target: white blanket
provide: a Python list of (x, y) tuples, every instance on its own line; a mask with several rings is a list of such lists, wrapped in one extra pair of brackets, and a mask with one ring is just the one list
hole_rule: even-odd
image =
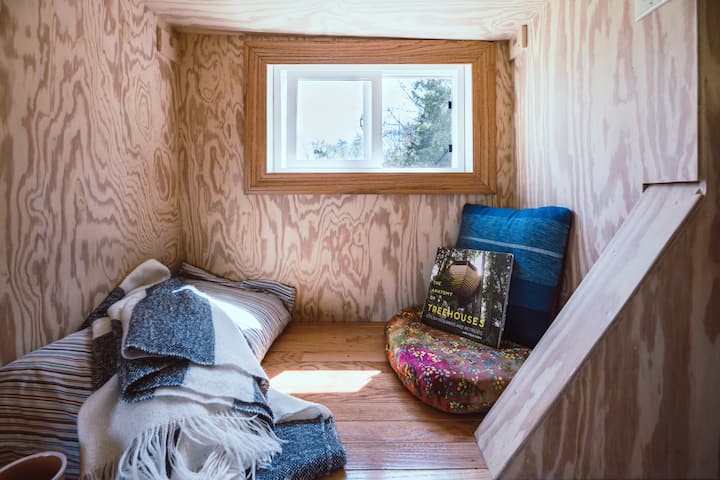
[[(273, 459), (282, 461), (283, 442), (275, 433), (277, 425), (303, 423), (333, 427), (320, 442), (338, 441), (330, 412), (324, 406), (308, 402), (268, 389), (268, 379), (232, 318), (213, 304), (213, 300), (187, 285), (181, 286), (165, 266), (151, 259), (134, 270), (121, 285), (126, 295), (108, 309), (108, 317), (96, 320), (92, 329), (97, 336), (107, 333), (112, 319), (122, 322), (123, 338), (118, 373), (88, 398), (80, 411), (78, 424), (81, 452), (82, 478), (161, 479), (208, 479), (254, 478), (255, 472), (271, 471)], [(344, 465), (344, 452), (337, 442), (327, 471)], [(304, 472), (291, 478), (315, 478), (309, 469), (295, 466), (296, 459), (278, 470)]]

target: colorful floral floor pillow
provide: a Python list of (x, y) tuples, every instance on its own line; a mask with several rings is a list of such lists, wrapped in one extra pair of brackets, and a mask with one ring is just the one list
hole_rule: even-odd
[(412, 394), (425, 403), (445, 412), (460, 413), (487, 412), (529, 355), (532, 350), (515, 343), (503, 341), (499, 350), (457, 335), (428, 326), (420, 321), (421, 310), (403, 310), (386, 324), (386, 351), (389, 362), (403, 384)]

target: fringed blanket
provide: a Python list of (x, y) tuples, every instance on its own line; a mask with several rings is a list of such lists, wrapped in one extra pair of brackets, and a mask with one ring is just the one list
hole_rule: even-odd
[[(78, 421), (81, 455), (82, 479), (120, 478), (125, 479), (313, 479), (345, 466), (345, 452), (338, 439), (331, 413), (321, 405), (303, 401), (269, 389), (267, 377), (239, 329), (228, 315), (214, 305), (212, 300), (178, 278), (171, 278), (169, 269), (153, 260), (141, 264), (121, 285), (125, 295), (108, 308), (108, 316), (93, 321), (93, 336), (104, 349), (98, 353), (99, 370), (117, 364), (117, 372), (88, 399), (81, 409)], [(118, 361), (103, 361), (102, 356), (109, 351)], [(112, 337), (122, 340), (113, 348)]]

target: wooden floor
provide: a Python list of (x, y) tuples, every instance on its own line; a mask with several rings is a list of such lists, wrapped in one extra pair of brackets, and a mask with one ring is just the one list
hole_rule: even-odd
[(290, 325), (274, 344), (263, 363), (273, 387), (304, 399), (322, 403), (331, 409), (336, 421), (340, 438), (346, 448), (348, 457), (346, 469), (329, 476), (327, 480), (369, 480), (432, 479), (471, 480), (491, 478), (472, 434), (483, 417), (477, 415), (461, 416), (443, 413), (421, 403), (406, 391), (388, 365), (385, 355), (383, 323), (344, 324), (295, 323)]

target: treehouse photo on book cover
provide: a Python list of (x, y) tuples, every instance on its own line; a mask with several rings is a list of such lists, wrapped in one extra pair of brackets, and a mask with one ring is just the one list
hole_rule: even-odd
[(423, 310), (422, 321), (431, 326), (455, 333), (496, 348), (499, 346), (504, 326), (508, 294), (513, 262), (513, 254), (469, 249), (441, 248), (437, 252), (431, 275), (429, 291)]

